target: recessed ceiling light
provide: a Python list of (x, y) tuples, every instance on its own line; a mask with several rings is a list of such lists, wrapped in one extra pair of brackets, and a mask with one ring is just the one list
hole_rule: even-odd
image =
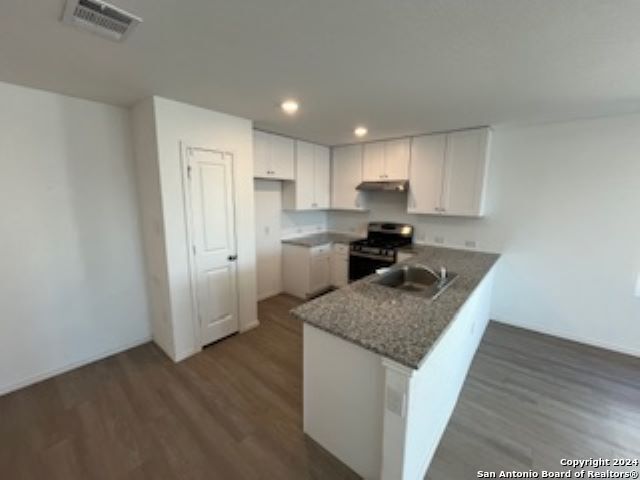
[(364, 137), (368, 132), (367, 128), (363, 126), (359, 126), (355, 128), (354, 133), (357, 137)]
[(298, 110), (299, 109), (299, 105), (297, 101), (293, 100), (287, 100), (283, 102), (282, 101), (281, 107), (284, 112), (290, 115), (291, 115), (295, 114)]

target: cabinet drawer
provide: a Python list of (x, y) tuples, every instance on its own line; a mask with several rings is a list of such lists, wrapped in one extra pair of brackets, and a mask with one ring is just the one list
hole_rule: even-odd
[(321, 255), (326, 255), (330, 253), (331, 251), (331, 244), (324, 244), (326, 245), (322, 245), (316, 246), (311, 248), (311, 256), (313, 257)]
[(333, 245), (333, 249), (335, 253), (343, 255), (348, 255), (349, 251), (349, 245), (341, 243), (336, 243)]

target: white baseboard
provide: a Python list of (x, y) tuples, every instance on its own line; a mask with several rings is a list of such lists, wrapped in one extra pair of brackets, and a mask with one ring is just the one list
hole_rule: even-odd
[(543, 334), (574, 342), (607, 350), (614, 352), (636, 357), (640, 357), (640, 349), (634, 349), (593, 339), (565, 333), (553, 329), (533, 327), (515, 322), (507, 321), (500, 319), (492, 318), (492, 321), (506, 325), (520, 328), (534, 332)]
[(0, 396), (4, 395), (61, 374), (105, 358), (130, 349), (149, 342), (152, 340), (151, 335), (144, 338), (115, 347), (77, 361), (28, 377), (21, 381), (0, 386)]
[(244, 326), (240, 329), (240, 333), (244, 333), (248, 331), (258, 327), (260, 324), (259, 320), (257, 319), (255, 319), (255, 321), (246, 326)]
[(278, 295), (283, 292), (281, 291), (283, 290), (276, 290), (274, 291), (268, 292), (258, 295), (257, 300), (260, 301), (264, 300), (271, 297)]

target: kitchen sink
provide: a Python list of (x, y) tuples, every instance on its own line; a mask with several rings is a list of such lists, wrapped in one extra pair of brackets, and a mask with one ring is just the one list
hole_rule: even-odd
[(439, 274), (429, 267), (424, 265), (406, 265), (399, 267), (390, 269), (375, 280), (372, 283), (430, 299), (434, 299), (447, 289), (450, 284), (457, 278), (457, 274), (448, 272), (443, 268), (441, 274)]

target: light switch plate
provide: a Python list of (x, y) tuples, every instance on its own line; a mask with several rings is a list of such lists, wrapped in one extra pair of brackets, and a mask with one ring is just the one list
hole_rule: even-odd
[(640, 273), (639, 273), (636, 280), (635, 290), (634, 293), (635, 297), (640, 298)]

